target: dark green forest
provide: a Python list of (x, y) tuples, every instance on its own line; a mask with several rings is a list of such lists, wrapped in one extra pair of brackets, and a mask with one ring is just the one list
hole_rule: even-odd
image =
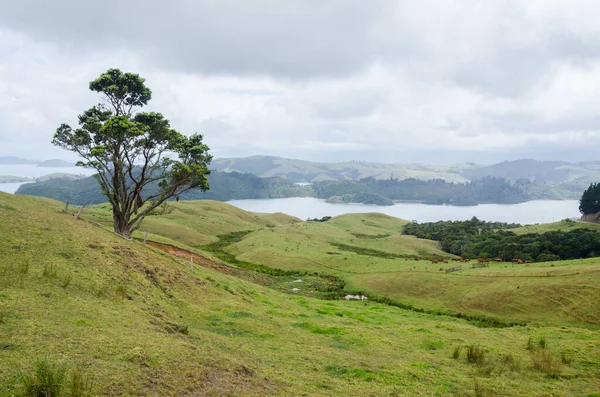
[(600, 183), (592, 183), (584, 192), (581, 197), (580, 202), (579, 210), (583, 215), (594, 214), (600, 212)]
[[(394, 201), (423, 203), (428, 204), (465, 206), (490, 203), (497, 204), (512, 204), (538, 199), (565, 199), (564, 194), (553, 185), (547, 185), (525, 180), (512, 181), (496, 177), (489, 177), (463, 184), (448, 182), (440, 179), (430, 180), (407, 179), (403, 180), (366, 178), (358, 180), (317, 182), (310, 186), (299, 186), (284, 178), (278, 177), (262, 178), (250, 173), (213, 171), (208, 178), (210, 186), (209, 191), (193, 190), (180, 195), (180, 199), (185, 200), (208, 199), (222, 201), (238, 199), (259, 199), (314, 196), (335, 203), (359, 203), (379, 205), (393, 205)], [(79, 180), (57, 179), (22, 185), (16, 193), (47, 197), (80, 205), (84, 203), (93, 204), (107, 202), (106, 197), (101, 193), (99, 184), (94, 177)]]
[(485, 258), (500, 258), (505, 261), (516, 259), (535, 261), (539, 262), (557, 260), (576, 259), (600, 256), (600, 231), (581, 228), (568, 231), (554, 231), (541, 234), (533, 234), (518, 235), (510, 230), (520, 225), (513, 224), (480, 221), (475, 218), (469, 221), (444, 221), (433, 223), (412, 223), (405, 226), (403, 230), (404, 234), (413, 235), (417, 237), (438, 241), (442, 250), (468, 259)]

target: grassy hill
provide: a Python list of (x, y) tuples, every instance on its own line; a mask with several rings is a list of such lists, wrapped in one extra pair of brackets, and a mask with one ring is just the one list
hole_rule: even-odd
[(537, 233), (542, 233), (554, 231), (566, 231), (583, 228), (589, 229), (600, 230), (600, 224), (598, 224), (583, 222), (567, 220), (560, 220), (562, 221), (551, 223), (540, 224), (530, 225), (526, 225), (520, 228), (512, 229), (513, 232), (518, 234)]
[[(71, 391), (72, 373), (84, 374), (78, 378), (93, 378), (92, 395), (242, 396), (339, 395), (381, 396), (420, 395), (458, 396), (463, 395), (592, 396), (600, 390), (599, 368), (600, 340), (599, 332), (574, 326), (548, 327), (478, 328), (464, 320), (409, 311), (373, 302), (329, 301), (295, 295), (291, 276), (286, 282), (287, 294), (224, 273), (233, 267), (209, 261), (214, 267), (196, 266), (192, 269), (177, 257), (137, 241), (126, 241), (91, 223), (60, 212), (63, 204), (49, 200), (0, 193), (0, 336), (0, 396), (20, 395), (19, 369), (30, 374), (37, 358), (44, 357), (67, 366), (66, 391)], [(337, 217), (331, 225), (298, 223), (285, 216), (244, 215), (222, 206), (199, 221), (189, 208), (193, 203), (178, 203), (178, 212), (197, 227), (213, 225), (214, 230), (198, 231), (210, 240), (223, 224), (231, 230), (275, 222), (274, 227), (266, 226), (274, 236), (279, 228), (304, 236), (313, 227), (325, 234), (339, 230), (337, 238), (363, 224), (365, 247), (396, 231), (399, 223), (388, 217), (366, 215)], [(100, 217), (101, 208), (94, 208), (87, 214)], [(389, 252), (412, 252), (406, 248), (389, 248)]]
[[(240, 261), (290, 271), (307, 271), (333, 275), (346, 281), (348, 291), (356, 291), (391, 298), (401, 303), (434, 312), (439, 311), (493, 317), (508, 322), (516, 321), (537, 324), (572, 324), (595, 328), (600, 328), (600, 290), (596, 286), (600, 272), (600, 259), (552, 262), (519, 266), (503, 263), (475, 269), (464, 263), (461, 272), (446, 274), (443, 270), (454, 264), (433, 264), (425, 259), (449, 259), (453, 256), (440, 250), (436, 242), (400, 234), (407, 221), (377, 213), (341, 215), (326, 222), (306, 222), (281, 214), (269, 216), (249, 213), (224, 203), (208, 201), (187, 201), (169, 204), (170, 213), (148, 217), (141, 230), (150, 229), (150, 239), (166, 242), (188, 248), (208, 249), (208, 245), (224, 239), (221, 251)], [(87, 218), (110, 225), (110, 214), (107, 205), (92, 207), (84, 213)], [(587, 225), (577, 223), (575, 228)], [(143, 237), (142, 231), (136, 237)]]

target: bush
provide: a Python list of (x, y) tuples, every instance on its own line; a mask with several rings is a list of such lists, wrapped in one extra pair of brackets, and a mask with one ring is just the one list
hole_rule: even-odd
[(19, 373), (18, 377), (23, 387), (23, 395), (26, 397), (60, 397), (63, 390), (67, 370), (65, 365), (56, 363), (46, 358), (40, 358), (35, 363), (35, 369), (33, 374), (22, 372)]
[(541, 253), (543, 254), (538, 255), (536, 259), (537, 262), (541, 262), (558, 261), (560, 260), (560, 256), (559, 256), (555, 254)]

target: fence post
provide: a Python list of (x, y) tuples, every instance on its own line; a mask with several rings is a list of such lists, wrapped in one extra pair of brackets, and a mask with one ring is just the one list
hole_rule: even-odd
[(78, 219), (81, 213), (87, 204), (87, 201), (86, 201), (79, 210), (75, 217), (75, 219)]
[(144, 239), (143, 244), (146, 244), (147, 239), (148, 235), (148, 231), (149, 233), (148, 228), (145, 233), (145, 235)]
[(192, 273), (194, 272), (193, 265), (193, 256), (191, 256), (190, 259), (190, 269)]

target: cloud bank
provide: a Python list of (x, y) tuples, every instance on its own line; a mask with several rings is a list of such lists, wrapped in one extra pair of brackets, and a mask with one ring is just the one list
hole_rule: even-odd
[(62, 122), (74, 123), (79, 113), (99, 100), (86, 85), (110, 66), (142, 74), (155, 95), (149, 107), (165, 114), (180, 132), (202, 132), (216, 157), (268, 154), (325, 161), (353, 160), (440, 163), (471, 161), (486, 163), (524, 157), (577, 161), (599, 159), (600, 121), (597, 110), (600, 99), (600, 27), (593, 17), (600, 12), (600, 3), (592, 1), (558, 1), (548, 0), (483, 2), (470, 0), (452, 2), (420, 1), (301, 0), (205, 1), (176, 0), (168, 2), (134, 0), (101, 2), (24, 0), (17, 2), (0, 1), (0, 57), (0, 154), (43, 158), (68, 156), (49, 144), (55, 128)]

